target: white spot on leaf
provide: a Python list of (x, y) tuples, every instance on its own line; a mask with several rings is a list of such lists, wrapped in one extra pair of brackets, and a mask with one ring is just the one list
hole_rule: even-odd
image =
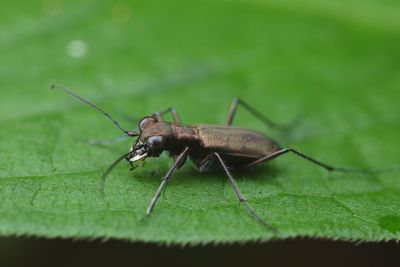
[(68, 55), (74, 58), (81, 58), (85, 56), (87, 52), (88, 48), (86, 42), (85, 42), (81, 40), (73, 40), (69, 42), (67, 46), (67, 51)]

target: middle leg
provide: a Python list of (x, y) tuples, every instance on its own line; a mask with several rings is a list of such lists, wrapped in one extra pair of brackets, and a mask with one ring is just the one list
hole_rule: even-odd
[(287, 126), (277, 124), (268, 118), (266, 117), (254, 108), (248, 104), (244, 101), (238, 98), (235, 98), (232, 102), (228, 115), (226, 123), (228, 125), (232, 125), (237, 110), (239, 105), (240, 105), (245, 108), (248, 112), (259, 120), (267, 126), (272, 128), (283, 129), (287, 128)]

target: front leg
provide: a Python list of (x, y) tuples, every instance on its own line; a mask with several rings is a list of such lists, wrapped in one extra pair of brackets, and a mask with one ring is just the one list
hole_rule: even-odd
[(151, 214), (160, 196), (166, 185), (173, 173), (186, 159), (189, 151), (189, 147), (186, 147), (182, 153), (177, 157), (174, 163), (162, 180), (162, 181), (159, 187), (151, 201), (147, 209), (147, 215)]

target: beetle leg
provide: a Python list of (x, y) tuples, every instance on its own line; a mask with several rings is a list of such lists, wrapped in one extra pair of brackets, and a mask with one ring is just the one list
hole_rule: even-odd
[(232, 102), (228, 115), (226, 123), (228, 126), (232, 125), (237, 109), (239, 105), (243, 106), (247, 111), (259, 120), (269, 127), (283, 130), (288, 128), (288, 126), (287, 125), (283, 125), (277, 124), (268, 118), (266, 117), (254, 108), (248, 104), (244, 101), (238, 98), (235, 98)]
[(299, 151), (292, 148), (283, 148), (269, 155), (256, 160), (243, 167), (243, 169), (245, 169), (258, 165), (262, 163), (265, 163), (274, 159), (289, 152), (291, 152), (296, 155), (325, 169), (328, 171), (333, 172), (337, 172), (358, 173), (366, 173), (364, 174), (378, 173), (383, 171), (385, 170), (370, 171), (372, 170), (355, 169), (341, 168), (332, 166), (319, 161), (306, 155)]
[(151, 201), (147, 209), (147, 215), (150, 215), (154, 208), (156, 204), (156, 203), (165, 187), (170, 178), (177, 167), (184, 161), (185, 161), (188, 154), (189, 149), (190, 148), (186, 147), (183, 152), (179, 155), (172, 166), (162, 180), (162, 181), (159, 187)]
[(154, 113), (154, 117), (155, 115), (159, 121), (162, 122), (164, 121), (163, 116), (167, 114), (167, 113), (171, 113), (173, 120), (174, 123), (180, 123), (180, 118), (178, 113), (175, 107), (171, 107), (167, 109), (160, 112), (158, 112)]
[(265, 163), (274, 159), (280, 156), (289, 152), (290, 151), (286, 148), (283, 148), (267, 156), (262, 157), (240, 168), (243, 169), (247, 169), (263, 163)]
[(241, 203), (245, 206), (249, 213), (260, 223), (264, 226), (274, 231), (278, 231), (277, 230), (258, 215), (254, 209), (247, 201), (240, 191), (240, 190), (236, 182), (225, 163), (221, 157), (218, 153), (214, 153), (214, 154), (218, 159), (225, 172), (229, 179), (238, 198), (240, 202)]

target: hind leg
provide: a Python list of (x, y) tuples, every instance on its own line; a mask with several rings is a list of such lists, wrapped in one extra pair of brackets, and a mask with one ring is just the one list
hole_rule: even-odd
[(255, 166), (260, 164), (268, 162), (285, 154), (290, 152), (301, 158), (302, 158), (328, 171), (333, 172), (356, 173), (366, 173), (364, 174), (372, 173), (376, 173), (380, 171), (375, 171), (359, 169), (351, 169), (335, 167), (324, 163), (309, 156), (308, 156), (301, 152), (292, 148), (283, 148), (269, 155), (256, 160), (244, 166), (242, 169), (247, 169)]

